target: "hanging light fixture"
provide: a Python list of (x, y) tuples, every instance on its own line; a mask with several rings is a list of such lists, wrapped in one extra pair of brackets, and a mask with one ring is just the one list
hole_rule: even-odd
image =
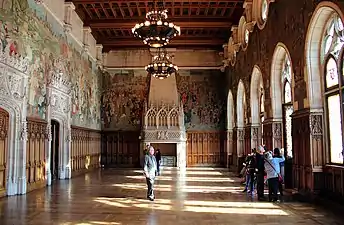
[(159, 48), (167, 45), (172, 38), (180, 34), (180, 27), (175, 25), (171, 22), (168, 22), (167, 18), (168, 18), (166, 8), (165, 10), (162, 3), (162, 7), (156, 7), (155, 1), (153, 1), (154, 6), (152, 11), (149, 11), (146, 15), (146, 21), (141, 23), (136, 24), (132, 29), (133, 36), (140, 38), (144, 44), (148, 44), (150, 47)]
[(168, 77), (172, 74), (178, 71), (178, 67), (172, 63), (171, 58), (167, 53), (166, 49), (162, 48), (158, 48), (157, 53), (157, 54), (152, 57), (152, 62), (148, 65), (145, 68), (146, 71), (154, 77), (160, 79), (164, 79)]

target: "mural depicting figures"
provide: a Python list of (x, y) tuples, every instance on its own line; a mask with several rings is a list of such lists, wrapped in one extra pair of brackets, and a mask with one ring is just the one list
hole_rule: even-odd
[(107, 74), (104, 78), (103, 82), (104, 86), (104, 91), (102, 95), (102, 120), (103, 128), (109, 130), (138, 130), (141, 128), (142, 116), (144, 104), (148, 94), (149, 80), (149, 76), (145, 72), (131, 71), (122, 71), (117, 73)]
[(225, 93), (223, 93), (224, 88), (218, 88), (223, 86), (221, 76), (224, 76), (219, 71), (211, 70), (194, 70), (189, 71), (181, 71), (178, 77), (178, 89), (180, 96), (180, 100), (183, 105), (185, 124), (186, 130), (215, 130), (224, 128), (225, 122), (225, 117), (224, 113), (225, 105)]
[(25, 57), (30, 61), (28, 92), (28, 116), (42, 119), (46, 119), (46, 113), (47, 101), (46, 97), (47, 87), (47, 77), (50, 71), (56, 69), (53, 61), (61, 61), (63, 65), (62, 73), (67, 73), (70, 78), (72, 85), (71, 95), (72, 99), (71, 111), (72, 121), (73, 125), (90, 127), (95, 128), (100, 128), (100, 96), (98, 76), (98, 71), (94, 63), (90, 62), (86, 54), (82, 55), (72, 41), (68, 39), (61, 26), (46, 20), (47, 16), (45, 11), (41, 5), (34, 4), (34, 0), (0, 0), (0, 51), (7, 53), (13, 56), (20, 56)]

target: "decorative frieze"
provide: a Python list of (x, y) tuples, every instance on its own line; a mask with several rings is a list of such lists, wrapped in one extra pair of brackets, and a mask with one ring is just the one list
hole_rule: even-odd
[(245, 133), (244, 129), (241, 128), (240, 130), (238, 127), (237, 131), (237, 135), (239, 136), (237, 136), (239, 141), (244, 141), (245, 137)]
[(312, 138), (316, 139), (317, 140), (321, 140), (323, 136), (323, 125), (322, 127), (323, 122), (322, 118), (322, 114), (315, 114), (311, 113), (310, 116), (310, 129)]
[(282, 123), (280, 122), (274, 122), (273, 125), (273, 138), (277, 140), (281, 140), (282, 138)]

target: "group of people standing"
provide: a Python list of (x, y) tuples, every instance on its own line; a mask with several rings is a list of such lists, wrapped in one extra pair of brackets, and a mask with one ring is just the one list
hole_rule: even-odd
[(255, 185), (257, 188), (257, 192), (258, 200), (262, 201), (265, 200), (264, 193), (264, 189), (266, 181), (267, 183), (269, 192), (268, 199), (269, 201), (274, 202), (279, 201), (278, 194), (278, 190), (282, 196), (283, 194), (284, 170), (284, 163), (285, 159), (279, 148), (276, 148), (272, 151), (268, 151), (264, 146), (259, 146), (258, 150), (254, 149), (252, 151), (245, 159), (244, 166), (241, 173), (246, 179), (246, 183), (244, 191), (245, 192), (253, 193)]
[(154, 195), (154, 185), (155, 177), (159, 175), (160, 175), (161, 154), (161, 153), (159, 149), (155, 152), (154, 147), (149, 145), (147, 145), (145, 150), (144, 151), (144, 159), (143, 164), (144, 176), (145, 176), (148, 189), (147, 192), (147, 197), (150, 201), (154, 201), (155, 196)]

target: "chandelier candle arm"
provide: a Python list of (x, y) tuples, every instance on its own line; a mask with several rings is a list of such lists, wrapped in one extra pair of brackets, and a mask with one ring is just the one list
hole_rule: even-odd
[(160, 79), (164, 79), (168, 77), (172, 74), (177, 72), (178, 71), (178, 67), (171, 62), (170, 57), (167, 53), (166, 49), (163, 49), (159, 48), (156, 55), (152, 57), (152, 62), (148, 65), (145, 68), (146, 71), (154, 77)]
[(143, 42), (151, 47), (158, 48), (165, 46), (170, 42), (170, 40), (176, 36), (179, 36), (181, 32), (180, 27), (167, 20), (168, 16), (167, 15), (168, 10), (164, 9), (156, 9), (149, 11), (146, 15), (146, 21), (141, 23), (137, 23), (132, 29), (133, 36), (140, 38)]

